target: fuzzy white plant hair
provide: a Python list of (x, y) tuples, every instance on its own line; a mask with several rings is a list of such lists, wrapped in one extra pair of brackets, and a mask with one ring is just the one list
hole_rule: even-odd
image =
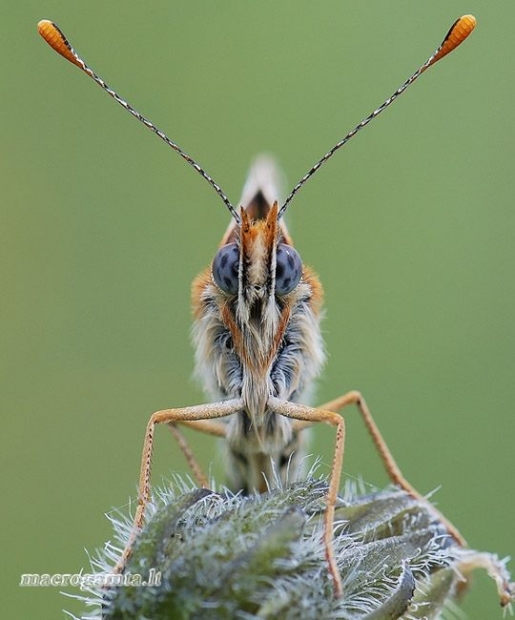
[(508, 606), (514, 591), (505, 564), (493, 555), (461, 548), (447, 534), (428, 506), (394, 487), (360, 496), (355, 495), (355, 485), (349, 485), (339, 501), (335, 526), (334, 548), (343, 582), (343, 596), (335, 600), (327, 569), (323, 539), (323, 518), (327, 488), (325, 481), (314, 477), (261, 495), (245, 496), (221, 488), (217, 490), (198, 489), (188, 480), (176, 476), (171, 487), (155, 492), (147, 526), (140, 534), (125, 572), (127, 576), (140, 575), (145, 580), (151, 568), (160, 573), (160, 585), (141, 587), (105, 587), (102, 577), (109, 574), (130, 533), (132, 519), (121, 515), (110, 516), (116, 535), (91, 562), (99, 578), (80, 598), (89, 610), (80, 620), (134, 618), (158, 620), (172, 618), (301, 619), (388, 620), (444, 619), (458, 589), (463, 589), (472, 570), (484, 567), (496, 582), (501, 602)]

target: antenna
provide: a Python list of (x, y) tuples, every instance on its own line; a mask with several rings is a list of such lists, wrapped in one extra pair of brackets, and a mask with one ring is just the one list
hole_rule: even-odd
[(279, 211), (278, 220), (283, 216), (290, 203), (299, 190), (332, 155), (344, 145), (383, 111), (430, 67), (459, 46), (470, 34), (474, 29), (476, 25), (476, 20), (474, 16), (470, 15), (466, 15), (459, 18), (451, 27), (441, 44), (422, 66), (382, 104), (338, 142), (306, 173), (294, 187), (282, 206)]
[(41, 20), (38, 24), (38, 32), (52, 48), (63, 57), (83, 71), (90, 77), (105, 91), (112, 97), (126, 110), (153, 132), (175, 151), (201, 175), (213, 188), (220, 197), (237, 223), (241, 222), (240, 217), (221, 188), (203, 168), (174, 142), (168, 138), (164, 132), (159, 129), (150, 121), (133, 108), (128, 102), (123, 99), (98, 76), (92, 70), (76, 52), (70, 44), (66, 37), (56, 24), (48, 20)]

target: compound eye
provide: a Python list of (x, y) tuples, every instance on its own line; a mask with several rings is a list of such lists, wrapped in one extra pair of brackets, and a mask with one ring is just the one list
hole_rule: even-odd
[(236, 243), (231, 243), (221, 247), (218, 251), (214, 258), (212, 266), (212, 274), (215, 282), (220, 289), (226, 293), (235, 295), (238, 291), (238, 279), (239, 257), (239, 251)]
[(279, 244), (276, 256), (276, 279), (275, 290), (278, 295), (285, 295), (291, 292), (298, 284), (301, 278), (302, 272), (302, 261), (299, 254), (292, 246), (284, 244)]

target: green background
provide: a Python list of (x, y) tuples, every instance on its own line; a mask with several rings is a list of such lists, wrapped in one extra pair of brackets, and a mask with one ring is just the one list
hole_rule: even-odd
[[(474, 12), (479, 25), (469, 41), (428, 73), (387, 112), (333, 158), (299, 194), (289, 213), (290, 228), (304, 261), (317, 269), (326, 290), (325, 336), (330, 357), (317, 391), (321, 402), (354, 387), (363, 391), (394, 454), (410, 481), (424, 493), (443, 485), (436, 498), (442, 511), (460, 527), (472, 547), (515, 556), (514, 507), (515, 366), (514, 361), (515, 246), (514, 171), (513, 2), (457, 1), (280, 2), (123, 2), (31, 0), (4, 8), (1, 30), (2, 119), (0, 123), (2, 194), (0, 233), (1, 289), (1, 537), (3, 617), (63, 618), (62, 607), (80, 613), (80, 603), (62, 598), (58, 589), (21, 589), (18, 585), (20, 573), (74, 573), (89, 566), (84, 549), (94, 550), (112, 535), (104, 513), (134, 497), (145, 423), (153, 410), (202, 402), (202, 391), (191, 379), (189, 282), (211, 260), (229, 217), (215, 193), (185, 163), (122, 110), (79, 71), (53, 53), (36, 34), (36, 21), (47, 17), (56, 21), (95, 70), (198, 160), (237, 203), (250, 160), (262, 150), (275, 153), (292, 185), (331, 145), (392, 93), (433, 50), (457, 15)], [(387, 480), (357, 414), (349, 412), (345, 473), (382, 486)], [(493, 584), (482, 574), (463, 605), (472, 620), (501, 617)], [(187, 469), (167, 431), (159, 428), (154, 469), (155, 482)], [(193, 445), (221, 480), (222, 461), (213, 439), (194, 435)], [(317, 428), (311, 452), (330, 462), (333, 432)]]

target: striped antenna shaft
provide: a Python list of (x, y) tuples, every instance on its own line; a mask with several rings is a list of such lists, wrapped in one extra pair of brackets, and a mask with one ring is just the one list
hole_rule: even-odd
[(279, 219), (283, 216), (293, 198), (301, 188), (333, 154), (343, 146), (361, 130), (389, 106), (414, 82), (432, 65), (458, 47), (469, 35), (475, 27), (476, 23), (474, 16), (470, 15), (464, 15), (455, 22), (438, 48), (419, 69), (383, 103), (330, 149), (300, 180), (294, 187), (282, 206), (279, 212)]
[(240, 217), (226, 195), (221, 188), (203, 168), (164, 133), (123, 99), (98, 76), (93, 71), (76, 52), (68, 41), (66, 37), (56, 24), (48, 20), (41, 20), (38, 24), (38, 32), (53, 49), (70, 62), (78, 67), (90, 77), (106, 92), (119, 103), (122, 107), (154, 133), (170, 147), (175, 151), (201, 175), (213, 188), (222, 200), (235, 220), (239, 223)]

